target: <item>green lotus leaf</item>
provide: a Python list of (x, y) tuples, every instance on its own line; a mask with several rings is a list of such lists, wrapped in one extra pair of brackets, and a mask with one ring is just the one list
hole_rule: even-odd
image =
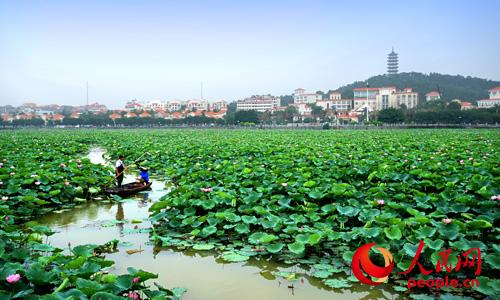
[(201, 232), (204, 236), (208, 236), (213, 234), (217, 232), (217, 227), (215, 226), (206, 226), (208, 227), (204, 227)]
[(402, 235), (402, 233), (399, 227), (393, 226), (392, 227), (384, 228), (384, 232), (387, 238), (393, 240), (397, 240), (401, 239)]
[(352, 286), (347, 280), (341, 279), (329, 279), (323, 281), (326, 286), (336, 289), (349, 288)]
[(210, 250), (216, 247), (214, 246), (216, 245), (210, 244), (197, 244), (193, 246), (193, 249), (198, 250)]
[(227, 253), (222, 256), (222, 259), (228, 262), (240, 262), (245, 261), (249, 259), (249, 256), (242, 255), (232, 252), (228, 253)]
[(491, 223), (484, 220), (474, 220), (472, 221), (466, 222), (466, 227), (470, 230), (480, 229), (491, 228), (493, 225)]
[(431, 249), (435, 250), (439, 250), (443, 247), (444, 243), (444, 241), (440, 239), (435, 240), (431, 240), (427, 239), (423, 242), (425, 242), (425, 245)]
[(310, 245), (314, 245), (318, 244), (319, 240), (320, 242), (321, 236), (321, 235), (317, 233), (314, 233), (312, 234), (308, 237), (307, 242)]
[(281, 251), (283, 249), (284, 245), (283, 243), (273, 243), (275, 244), (271, 244), (265, 245), (265, 248), (268, 252), (273, 253), (277, 253)]
[(460, 228), (458, 224), (454, 223), (447, 224), (443, 223), (439, 223), (441, 224), (438, 224), (437, 229), (440, 235), (447, 239), (452, 240), (456, 239), (460, 231)]
[(295, 243), (288, 244), (287, 246), (289, 250), (293, 253), (297, 255), (303, 254), (305, 250), (305, 246), (303, 243), (297, 242), (293, 242)]
[(357, 208), (350, 206), (337, 206), (337, 211), (341, 214), (350, 217), (352, 217), (358, 214), (360, 210)]
[(324, 279), (330, 277), (333, 273), (327, 270), (317, 270), (312, 273), (312, 277)]
[(235, 230), (237, 232), (240, 234), (249, 233), (250, 231), (250, 229), (248, 225), (244, 223), (239, 223), (241, 224), (236, 225)]

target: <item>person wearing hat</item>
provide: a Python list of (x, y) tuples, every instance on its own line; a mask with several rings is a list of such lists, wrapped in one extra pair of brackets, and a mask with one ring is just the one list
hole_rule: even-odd
[(145, 185), (149, 184), (149, 179), (148, 168), (144, 167), (139, 167), (140, 172), (139, 177), (140, 182), (144, 184)]
[(125, 167), (124, 160), (124, 155), (120, 155), (118, 160), (116, 161), (115, 168), (116, 177), (117, 185), (119, 188), (123, 185), (122, 184), (124, 176)]

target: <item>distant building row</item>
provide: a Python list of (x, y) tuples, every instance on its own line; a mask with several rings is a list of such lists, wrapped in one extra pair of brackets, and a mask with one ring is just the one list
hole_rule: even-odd
[[(319, 93), (308, 93), (302, 88), (296, 89), (293, 94), (294, 103), (290, 105), (295, 107), (299, 115), (305, 117), (310, 117), (312, 113), (312, 105), (320, 106), (324, 111), (333, 111), (342, 115), (352, 116), (367, 111), (369, 112), (378, 111), (389, 108), (398, 108), (405, 107), (408, 109), (416, 108), (418, 104), (419, 94), (411, 88), (406, 88), (399, 90), (394, 86), (387, 87), (375, 87), (353, 88), (353, 99), (343, 99), (340, 92), (335, 91), (330, 93), (327, 99), (323, 99), (323, 95)], [(287, 109), (281, 105), (280, 98), (269, 95), (263, 95), (261, 96), (254, 96), (237, 101), (237, 110), (252, 110), (260, 112), (268, 111), (272, 112)], [(496, 87), (489, 90), (490, 98), (486, 99), (478, 100), (477, 104), (479, 108), (488, 108), (496, 105), (500, 105), (500, 87)], [(441, 94), (436, 91), (431, 91), (425, 95), (425, 101), (434, 101), (441, 99)], [(473, 103), (458, 100), (464, 110), (474, 108)]]
[(145, 110), (163, 111), (167, 111), (171, 112), (180, 111), (186, 109), (190, 110), (211, 111), (217, 111), (222, 110), (227, 108), (227, 102), (223, 100), (218, 100), (210, 103), (206, 100), (193, 99), (185, 101), (175, 100), (167, 101), (153, 100), (143, 103), (141, 103), (136, 100), (133, 100), (126, 103), (125, 109), (129, 111), (147, 109)]

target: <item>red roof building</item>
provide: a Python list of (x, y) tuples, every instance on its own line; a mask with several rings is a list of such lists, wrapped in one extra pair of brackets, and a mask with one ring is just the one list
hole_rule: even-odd
[(139, 113), (139, 117), (144, 118), (152, 117), (151, 116), (147, 111), (143, 111), (140, 115)]
[(113, 120), (120, 119), (122, 116), (116, 112), (114, 112), (108, 117)]
[(500, 99), (500, 87), (495, 87), (489, 90), (490, 98), (491, 99)]
[(460, 102), (461, 108), (461, 110), (466, 110), (474, 108), (473, 104), (470, 102), (462, 101)]
[(180, 112), (174, 112), (171, 114), (173, 119), (181, 119), (183, 118), (183, 114)]
[(426, 94), (426, 101), (428, 101), (439, 100), (440, 98), (440, 93), (436, 91), (432, 91)]
[(52, 120), (55, 121), (62, 121), (64, 119), (64, 115), (60, 114), (56, 114), (52, 116)]

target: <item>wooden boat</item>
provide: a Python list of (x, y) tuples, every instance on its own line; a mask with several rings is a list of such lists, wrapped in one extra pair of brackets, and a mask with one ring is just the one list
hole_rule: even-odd
[(150, 189), (152, 182), (150, 182), (146, 185), (145, 185), (141, 183), (134, 182), (132, 183), (125, 184), (120, 187), (118, 187), (108, 188), (103, 191), (108, 194), (113, 194), (117, 195), (121, 197), (126, 197), (131, 196), (135, 194), (144, 190)]

